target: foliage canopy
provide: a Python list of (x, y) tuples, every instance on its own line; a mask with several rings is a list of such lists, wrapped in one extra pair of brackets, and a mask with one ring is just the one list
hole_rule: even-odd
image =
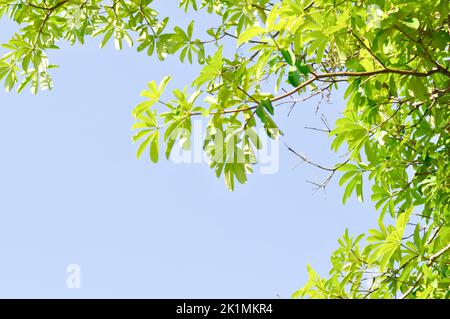
[[(321, 277), (309, 267), (309, 281), (293, 296), (319, 298), (450, 298), (450, 63), (449, 0), (288, 0), (273, 2), (260, 0), (180, 0), (180, 6), (186, 10), (204, 10), (221, 18), (221, 25), (207, 30), (204, 39), (194, 37), (194, 21), (185, 29), (178, 27), (168, 31), (168, 17), (163, 18), (152, 8), (152, 0), (0, 0), (0, 16), (19, 23), (20, 31), (2, 46), (9, 51), (0, 60), (0, 78), (8, 92), (16, 86), (19, 92), (28, 86), (34, 91), (52, 88), (47, 50), (56, 49), (60, 41), (83, 44), (87, 37), (100, 37), (101, 48), (111, 39), (119, 50), (124, 42), (161, 60), (168, 55), (178, 55), (181, 61), (203, 64), (201, 72), (191, 83), (192, 93), (188, 89), (174, 90), (172, 101), (162, 101), (161, 96), (170, 78), (166, 77), (158, 84), (152, 80), (141, 94), (146, 99), (133, 110), (136, 134), (133, 141), (139, 141), (138, 157), (147, 151), (153, 163), (158, 161), (161, 145), (168, 159), (175, 142), (181, 142), (185, 148), (190, 148), (191, 119), (196, 116), (209, 119), (204, 149), (217, 176), (223, 175), (228, 189), (234, 189), (235, 180), (244, 184), (256, 161), (255, 150), (261, 146), (256, 128), (262, 126), (270, 138), (276, 139), (280, 133), (272, 117), (281, 103), (297, 103), (322, 92), (345, 88), (346, 108), (329, 134), (333, 139), (332, 148), (345, 154), (345, 160), (328, 169), (331, 173), (342, 172), (339, 183), (344, 187), (344, 202), (353, 194), (363, 201), (363, 182), (371, 182), (371, 199), (380, 213), (378, 228), (356, 237), (345, 233), (331, 259), (333, 265), (327, 278)], [(155, 104), (161, 104), (165, 112), (157, 113)], [(275, 90), (269, 89), (267, 83), (274, 84)], [(327, 180), (318, 187), (326, 187)]]

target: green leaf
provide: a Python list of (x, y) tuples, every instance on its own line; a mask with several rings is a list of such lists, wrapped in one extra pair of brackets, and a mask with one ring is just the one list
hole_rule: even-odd
[(420, 25), (420, 21), (416, 18), (412, 18), (411, 21), (402, 21), (402, 25), (403, 24), (410, 28), (414, 29), (418, 29)]
[(290, 71), (288, 75), (288, 81), (292, 86), (296, 87), (300, 85), (300, 81), (301, 77), (300, 72), (296, 70), (297, 71)]
[[(274, 115), (274, 109), (272, 103), (270, 99), (266, 99), (262, 101), (261, 100), (261, 104), (270, 114)], [(258, 116), (261, 118), (259, 114)]]
[(258, 105), (255, 111), (256, 114), (260, 120), (264, 123), (266, 122), (266, 117), (264, 111), (264, 107), (261, 103), (260, 105)]
[(228, 190), (233, 191), (234, 189), (234, 176), (232, 166), (232, 164), (228, 163), (226, 165), (225, 163), (225, 168), (224, 173), (225, 183)]
[(247, 179), (245, 171), (244, 164), (238, 163), (234, 164), (233, 165), (233, 171), (235, 176), (239, 183), (244, 184), (247, 182)]
[(289, 49), (285, 49), (287, 50), (281, 50), (281, 54), (285, 62), (289, 65), (294, 66), (296, 59), (294, 53)]
[(295, 66), (298, 71), (302, 74), (306, 76), (310, 73), (310, 70), (308, 66), (303, 64), (302, 61), (298, 60), (295, 62)]
[(250, 27), (240, 34), (238, 38), (238, 46), (240, 46), (242, 44), (247, 42), (253, 38), (265, 32), (266, 30), (265, 28), (257, 26), (252, 26), (254, 27)]
[(150, 133), (140, 145), (138, 148), (137, 153), (137, 158), (138, 160), (141, 156), (143, 152), (147, 147), (150, 142), (151, 142), (153, 134), (152, 136)]
[(159, 135), (158, 130), (153, 136), (150, 147), (150, 158), (153, 163), (157, 163), (158, 162), (159, 152)]
[(100, 48), (103, 48), (112, 36), (114, 32), (114, 29), (113, 28), (109, 28), (106, 32), (103, 38), (103, 39), (100, 44)]

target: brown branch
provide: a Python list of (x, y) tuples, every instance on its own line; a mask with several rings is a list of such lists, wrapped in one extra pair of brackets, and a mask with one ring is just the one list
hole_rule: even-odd
[(402, 70), (396, 69), (387, 68), (383, 69), (370, 71), (355, 72), (347, 71), (330, 73), (314, 74), (312, 78), (304, 82), (292, 90), (282, 95), (275, 97), (271, 100), (272, 102), (280, 100), (285, 98), (297, 92), (303, 88), (317, 80), (326, 78), (343, 77), (360, 77), (371, 76), (381, 74), (391, 73), (405, 75), (421, 77), (426, 77), (439, 72), (439, 69), (433, 69), (429, 71), (425, 72), (420, 72), (412, 70)]
[[(450, 243), (446, 245), (446, 246), (436, 253), (432, 255), (428, 258), (427, 266), (431, 266), (437, 259), (447, 252), (450, 251)], [(409, 288), (403, 295), (400, 299), (405, 299), (419, 284), (423, 277), (423, 271), (418, 277), (416, 283)]]
[(69, 2), (71, 0), (64, 0), (56, 4), (51, 7), (48, 8), (49, 11), (53, 11), (57, 9), (63, 5)]
[(38, 31), (37, 35), (32, 47), (32, 51), (34, 51), (35, 50), (38, 43), (40, 37), (47, 22), (54, 11), (65, 4), (71, 0), (64, 0), (50, 7), (46, 8), (47, 11)]
[(45, 10), (47, 11), (51, 9), (49, 7), (45, 7), (37, 5), (34, 4), (27, 1), (26, 3), (27, 5), (36, 9)]
[[(254, 40), (250, 40), (247, 42), (254, 44), (264, 44), (264, 45), (268, 44), (267, 42)], [(232, 37), (230, 38), (238, 39), (238, 37), (228, 32), (224, 31), (224, 35), (227, 36)]]
[(353, 30), (351, 30), (351, 33), (358, 41), (369, 53), (383, 68), (386, 68), (386, 66), (381, 60), (373, 51), (371, 48), (370, 49), (360, 37), (359, 39), (359, 36), (355, 34)]
[[(319, 74), (315, 74), (309, 79), (299, 85), (292, 90), (283, 94), (270, 99), (271, 102), (275, 102), (291, 96), (299, 91), (304, 88), (318, 80), (323, 79), (333, 79), (336, 77), (361, 77), (372, 76), (380, 74), (392, 73), (410, 76), (426, 77), (439, 72), (439, 69), (433, 69), (429, 71), (425, 72), (420, 72), (412, 70), (402, 70), (387, 68), (378, 70), (357, 72), (348, 71), (336, 72), (330, 72)], [(255, 99), (247, 92), (239, 86), (236, 88), (248, 96), (256, 105), (250, 107), (226, 110), (219, 112), (225, 114), (241, 112), (254, 109), (258, 106), (260, 102)], [(201, 115), (201, 112), (194, 112), (190, 114), (193, 116)], [(218, 113), (216, 112), (211, 114)]]
[(449, 77), (450, 77), (450, 71), (437, 62), (431, 55), (423, 43), (423, 42), (417, 39), (410, 35), (402, 29), (397, 25), (396, 24), (395, 29), (396, 29), (404, 35), (411, 41), (417, 44), (421, 47), (429, 61), (435, 65), (439, 71)]
[(339, 167), (343, 166), (348, 160), (334, 167), (325, 167), (319, 164), (313, 162), (309, 160), (302, 154), (298, 153), (290, 147), (289, 146), (285, 144), (288, 150), (297, 156), (304, 162), (314, 166), (320, 169), (327, 171), (332, 172), (336, 171)]

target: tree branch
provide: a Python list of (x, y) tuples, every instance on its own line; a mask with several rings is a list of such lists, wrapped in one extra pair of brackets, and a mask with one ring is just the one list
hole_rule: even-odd
[[(432, 255), (428, 258), (427, 266), (431, 266), (438, 258), (447, 252), (450, 251), (450, 243), (446, 245), (446, 246), (436, 253)], [(423, 277), (423, 271), (418, 277), (416, 283), (409, 288), (403, 295), (400, 299), (405, 299), (419, 284)]]

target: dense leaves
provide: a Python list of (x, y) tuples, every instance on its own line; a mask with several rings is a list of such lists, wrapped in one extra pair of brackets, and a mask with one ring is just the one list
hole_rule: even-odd
[(53, 87), (49, 72), (52, 67), (45, 53), (63, 40), (83, 44), (87, 36), (98, 37), (102, 47), (111, 40), (119, 50), (124, 42), (160, 59), (175, 54), (184, 62), (202, 64), (202, 69), (189, 88), (174, 90), (172, 100), (162, 102), (161, 98), (170, 78), (165, 78), (158, 85), (154, 80), (142, 94), (145, 100), (134, 109), (136, 135), (133, 141), (139, 141), (138, 158), (145, 152), (154, 163), (158, 160), (161, 146), (168, 159), (175, 144), (180, 142), (184, 149), (189, 149), (192, 131), (192, 117), (205, 117), (208, 121), (203, 147), (217, 176), (224, 176), (226, 186), (233, 191), (236, 181), (244, 184), (258, 159), (255, 152), (262, 146), (256, 128), (263, 127), (268, 137), (275, 139), (281, 134), (273, 119), (278, 103), (297, 103), (324, 91), (330, 91), (340, 87), (345, 90), (346, 107), (331, 133), (333, 150), (344, 152), (345, 160), (326, 170), (333, 174), (341, 172), (340, 183), (344, 189), (343, 202), (353, 195), (364, 201), (363, 183), (371, 183), (370, 198), (380, 213), (378, 228), (356, 237), (345, 233), (331, 259), (332, 269), (325, 279), (309, 267), (309, 281), (293, 296), (320, 298), (450, 298), (450, 63), (449, 0), (404, 1), (400, 0), (335, 1), (331, 0), (287, 0), (273, 3), (265, 0), (182, 0), (179, 5), (185, 10), (203, 10), (221, 17), (222, 25), (207, 30), (202, 40), (194, 36), (194, 22), (183, 28), (168, 29), (168, 18), (160, 18), (149, 0), (115, 0), (111, 2), (96, 0), (0, 0), (0, 16), (7, 17), (20, 24), (20, 31), (4, 46), (9, 52), (0, 59), (0, 76), (7, 90), (23, 90), (28, 84), (34, 92)]

